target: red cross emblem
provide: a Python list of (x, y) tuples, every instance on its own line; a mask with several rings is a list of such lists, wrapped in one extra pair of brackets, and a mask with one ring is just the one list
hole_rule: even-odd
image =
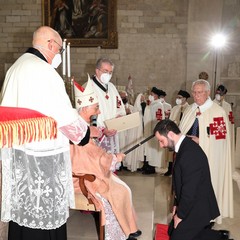
[(118, 96), (116, 96), (117, 104), (117, 108), (120, 108), (122, 104), (121, 105), (121, 100), (119, 100)]
[(224, 121), (223, 117), (219, 117), (217, 118), (213, 118), (214, 123), (210, 124), (210, 135), (215, 135), (216, 140), (223, 139), (227, 138), (226, 137), (227, 132), (226, 129), (226, 123)]
[(90, 97), (89, 100), (91, 103), (95, 100), (94, 99), (93, 97)]
[(156, 112), (156, 117), (158, 121), (161, 121), (162, 119), (162, 110), (160, 109), (159, 108)]
[(81, 105), (82, 101), (79, 99), (78, 98), (77, 102), (80, 106)]
[(228, 116), (229, 118), (230, 123), (231, 121), (231, 124), (234, 124), (234, 117), (232, 111), (230, 111)]

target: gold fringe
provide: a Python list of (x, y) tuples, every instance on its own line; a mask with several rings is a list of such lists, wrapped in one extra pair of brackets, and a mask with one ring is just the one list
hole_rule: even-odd
[(57, 137), (57, 124), (55, 120), (53, 118), (49, 117), (42, 117), (38, 118), (35, 118), (16, 120), (0, 122), (0, 148), (7, 147), (12, 147), (12, 145), (20, 145), (34, 141), (39, 141), (49, 139), (53, 139)]

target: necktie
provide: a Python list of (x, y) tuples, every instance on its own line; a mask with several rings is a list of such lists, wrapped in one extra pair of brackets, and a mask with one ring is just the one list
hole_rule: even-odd
[(200, 132), (198, 130), (199, 126), (198, 117), (201, 113), (199, 107), (197, 107), (196, 113), (196, 117), (192, 127), (192, 134), (190, 135), (197, 136), (198, 136), (198, 132)]
[(181, 121), (183, 113), (183, 107), (181, 105), (181, 111), (179, 121)]

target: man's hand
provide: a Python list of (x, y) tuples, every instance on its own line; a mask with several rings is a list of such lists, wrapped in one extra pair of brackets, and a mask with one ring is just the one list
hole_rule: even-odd
[(105, 128), (103, 132), (105, 136), (106, 135), (108, 137), (114, 136), (117, 132), (118, 131), (114, 129), (110, 129), (110, 130), (106, 128)]
[(176, 229), (178, 225), (182, 220), (183, 219), (180, 219), (177, 215), (176, 213), (173, 218), (174, 220), (174, 228)]
[(176, 208), (178, 207), (174, 206), (173, 205), (172, 216), (174, 216), (176, 212)]
[(126, 155), (123, 153), (117, 153), (116, 156), (119, 162), (120, 162), (124, 159)]
[(101, 129), (97, 128), (99, 127), (94, 126), (90, 126), (90, 137), (96, 138), (100, 138), (102, 136), (102, 132)]

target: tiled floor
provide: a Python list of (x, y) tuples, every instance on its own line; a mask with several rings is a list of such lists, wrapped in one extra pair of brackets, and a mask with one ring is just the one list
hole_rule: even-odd
[[(171, 178), (162, 176), (161, 174), (149, 175), (143, 175), (137, 172), (133, 173), (127, 171), (123, 171), (118, 174), (130, 187), (132, 191), (134, 204), (138, 217), (138, 223), (139, 227), (143, 232), (142, 236), (137, 239), (142, 240), (152, 240), (154, 236), (154, 227), (156, 223), (167, 223), (169, 218), (170, 197), (170, 186)], [(97, 240), (96, 230), (93, 218), (91, 214), (82, 213), (74, 210), (71, 213), (68, 223), (68, 240)], [(235, 217), (232, 219), (227, 218), (223, 220), (223, 224), (219, 225), (215, 224), (215, 229), (226, 229), (230, 231), (231, 237), (235, 240), (240, 240), (240, 191), (236, 183), (234, 181), (234, 211)]]

